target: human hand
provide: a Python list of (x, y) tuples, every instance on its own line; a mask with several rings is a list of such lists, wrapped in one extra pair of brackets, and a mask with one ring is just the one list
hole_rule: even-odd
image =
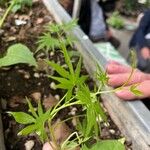
[[(135, 70), (132, 77), (127, 86), (122, 89), (124, 90), (118, 91), (117, 90), (116, 95), (120, 98), (126, 100), (131, 100), (139, 98), (143, 98), (150, 97), (150, 74), (146, 74), (142, 72), (137, 69), (135, 69)], [(109, 85), (114, 87), (118, 87), (124, 84), (127, 80), (131, 72), (132, 68), (128, 66), (122, 65), (115, 62), (110, 62), (107, 66), (107, 71), (109, 79), (108, 83)], [(144, 95), (137, 97), (139, 96), (134, 95), (130, 90), (130, 86), (129, 85), (135, 84), (138, 83), (137, 89), (141, 91), (143, 94)]]
[(42, 150), (54, 150), (51, 145), (47, 142), (43, 145), (43, 146)]
[(145, 47), (141, 49), (141, 54), (144, 59), (150, 59), (150, 49), (147, 47)]

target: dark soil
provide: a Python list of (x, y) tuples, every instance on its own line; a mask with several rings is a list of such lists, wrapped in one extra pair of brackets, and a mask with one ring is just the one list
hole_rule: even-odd
[[(34, 106), (36, 106), (39, 98), (40, 98), (45, 109), (50, 105), (54, 105), (53, 101), (63, 96), (64, 92), (60, 90), (54, 90), (51, 86), (52, 81), (47, 77), (46, 72), (43, 68), (45, 67), (45, 64), (38, 68), (38, 70), (34, 68), (27, 65), (19, 64), (21, 65), (16, 65), (6, 68), (0, 69), (0, 94), (2, 114), (2, 118), (4, 130), (5, 145), (7, 150), (25, 150), (25, 143), (32, 142), (34, 143), (32, 149), (33, 150), (42, 150), (42, 144), (39, 139), (34, 133), (26, 137), (17, 136), (17, 134), (24, 126), (16, 123), (12, 117), (8, 116), (7, 111), (28, 111), (27, 102), (25, 96), (31, 99)], [(52, 16), (48, 12), (40, 0), (33, 4), (32, 8), (24, 8), (22, 11), (15, 14), (10, 14), (5, 23), (3, 29), (0, 33), (0, 47), (1, 45), (0, 54), (2, 55), (5, 53), (7, 48), (12, 44), (19, 42), (25, 44), (33, 51), (35, 51), (37, 47), (36, 43), (39, 35), (40, 35), (44, 29), (44, 25), (49, 22), (53, 22)], [(102, 128), (101, 139), (119, 139), (123, 136), (116, 126), (108, 116), (109, 125), (103, 124)], [(56, 51), (50, 58), (62, 62), (62, 57), (59, 52)], [(64, 119), (70, 112), (72, 108), (61, 111), (59, 118)], [(18, 26), (15, 23), (15, 19), (19, 19), (23, 20), (27, 22), (27, 24)], [(89, 79), (88, 83), (91, 89), (94, 87), (94, 83)], [(36, 57), (39, 59), (45, 57), (43, 53), (41, 53)], [(72, 130), (74, 126), (70, 123), (68, 125)], [(131, 142), (127, 142), (127, 147), (131, 147)], [(83, 67), (82, 73), (87, 74), (85, 69)], [(50, 70), (51, 74), (54, 72)], [(80, 108), (76, 108), (80, 111)]]

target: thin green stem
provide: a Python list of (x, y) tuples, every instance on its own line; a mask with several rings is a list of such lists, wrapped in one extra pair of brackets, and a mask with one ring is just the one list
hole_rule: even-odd
[(74, 102), (68, 104), (64, 104), (58, 108), (52, 111), (51, 114), (52, 115), (51, 119), (55, 117), (55, 115), (59, 112), (57, 111), (61, 111), (60, 110), (73, 105), (80, 104), (80, 102), (78, 101)]
[[(50, 145), (52, 146), (53, 150), (60, 150), (60, 148), (57, 143), (57, 141), (55, 137), (53, 127), (51, 125), (51, 120), (48, 120), (48, 125), (51, 138), (52, 142), (54, 143), (55, 147), (51, 144)], [(49, 141), (49, 143), (50, 143), (50, 142)]]
[(2, 28), (2, 26), (7, 16), (11, 10), (14, 5), (15, 5), (16, 1), (17, 0), (12, 0), (11, 4), (10, 5), (5, 12), (3, 16), (0, 20), (0, 28)]
[(74, 136), (75, 134), (80, 144), (80, 140), (81, 141), (79, 136), (77, 132), (73, 132), (73, 133), (69, 135), (69, 137), (65, 140), (61, 146), (62, 149), (65, 147), (70, 138)]
[(76, 116), (70, 117), (60, 122), (55, 126), (57, 126), (62, 123), (72, 119), (73, 118), (77, 118), (87, 116), (85, 115), (78, 115)]

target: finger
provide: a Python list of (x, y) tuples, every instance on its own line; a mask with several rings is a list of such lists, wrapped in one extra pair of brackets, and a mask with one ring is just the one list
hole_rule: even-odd
[(109, 64), (106, 66), (106, 70), (108, 74), (114, 74), (123, 73), (127, 73), (131, 72), (132, 68), (128, 66), (124, 65), (113, 64)]
[(137, 88), (138, 90), (142, 92), (142, 96), (137, 96), (130, 91), (130, 87), (125, 87), (123, 90), (116, 92), (116, 95), (120, 98), (124, 100), (130, 100), (141, 99), (150, 97), (150, 80), (146, 80), (140, 84), (139, 85)]
[[(128, 79), (130, 75), (130, 73), (121, 73), (119, 74), (114, 74), (108, 75), (109, 79), (108, 81), (108, 85), (109, 85), (113, 87), (117, 87), (123, 85)], [(132, 76), (129, 82), (128, 81), (128, 85), (132, 85), (131, 84), (143, 82), (146, 78), (147, 80), (147, 75), (141, 72), (134, 71)]]
[(122, 64), (118, 62), (113, 60), (109, 60), (108, 63), (109, 64), (111, 64), (122, 65)]
[[(42, 150), (54, 150), (51, 145), (47, 142), (46, 142), (43, 146)], [(51, 144), (52, 144), (52, 143), (51, 142)]]

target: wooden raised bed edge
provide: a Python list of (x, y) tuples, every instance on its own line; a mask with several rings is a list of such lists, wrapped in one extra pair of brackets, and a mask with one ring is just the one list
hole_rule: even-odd
[(3, 128), (2, 123), (1, 112), (0, 114), (0, 150), (5, 150), (4, 140), (3, 133)]
[[(141, 101), (139, 101), (125, 102), (120, 100), (113, 94), (103, 94), (102, 96), (103, 102), (109, 113), (109, 114), (115, 123), (126, 137), (128, 139), (132, 140), (133, 149), (136, 150), (149, 150), (150, 148), (150, 112)], [(71, 34), (78, 40), (75, 44), (78, 50), (82, 55), (84, 59), (85, 65), (90, 74), (92, 75), (96, 68), (95, 67), (95, 60), (101, 68), (102, 66), (104, 69), (107, 62), (98, 50), (94, 47), (92, 43), (79, 27), (75, 27), (70, 34)], [(43, 0), (44, 3), (47, 8), (53, 16), (56, 22), (59, 23), (63, 23), (68, 22), (72, 19), (71, 18), (62, 7), (58, 2), (57, 0)], [(108, 88), (110, 87), (106, 87), (106, 89)]]

